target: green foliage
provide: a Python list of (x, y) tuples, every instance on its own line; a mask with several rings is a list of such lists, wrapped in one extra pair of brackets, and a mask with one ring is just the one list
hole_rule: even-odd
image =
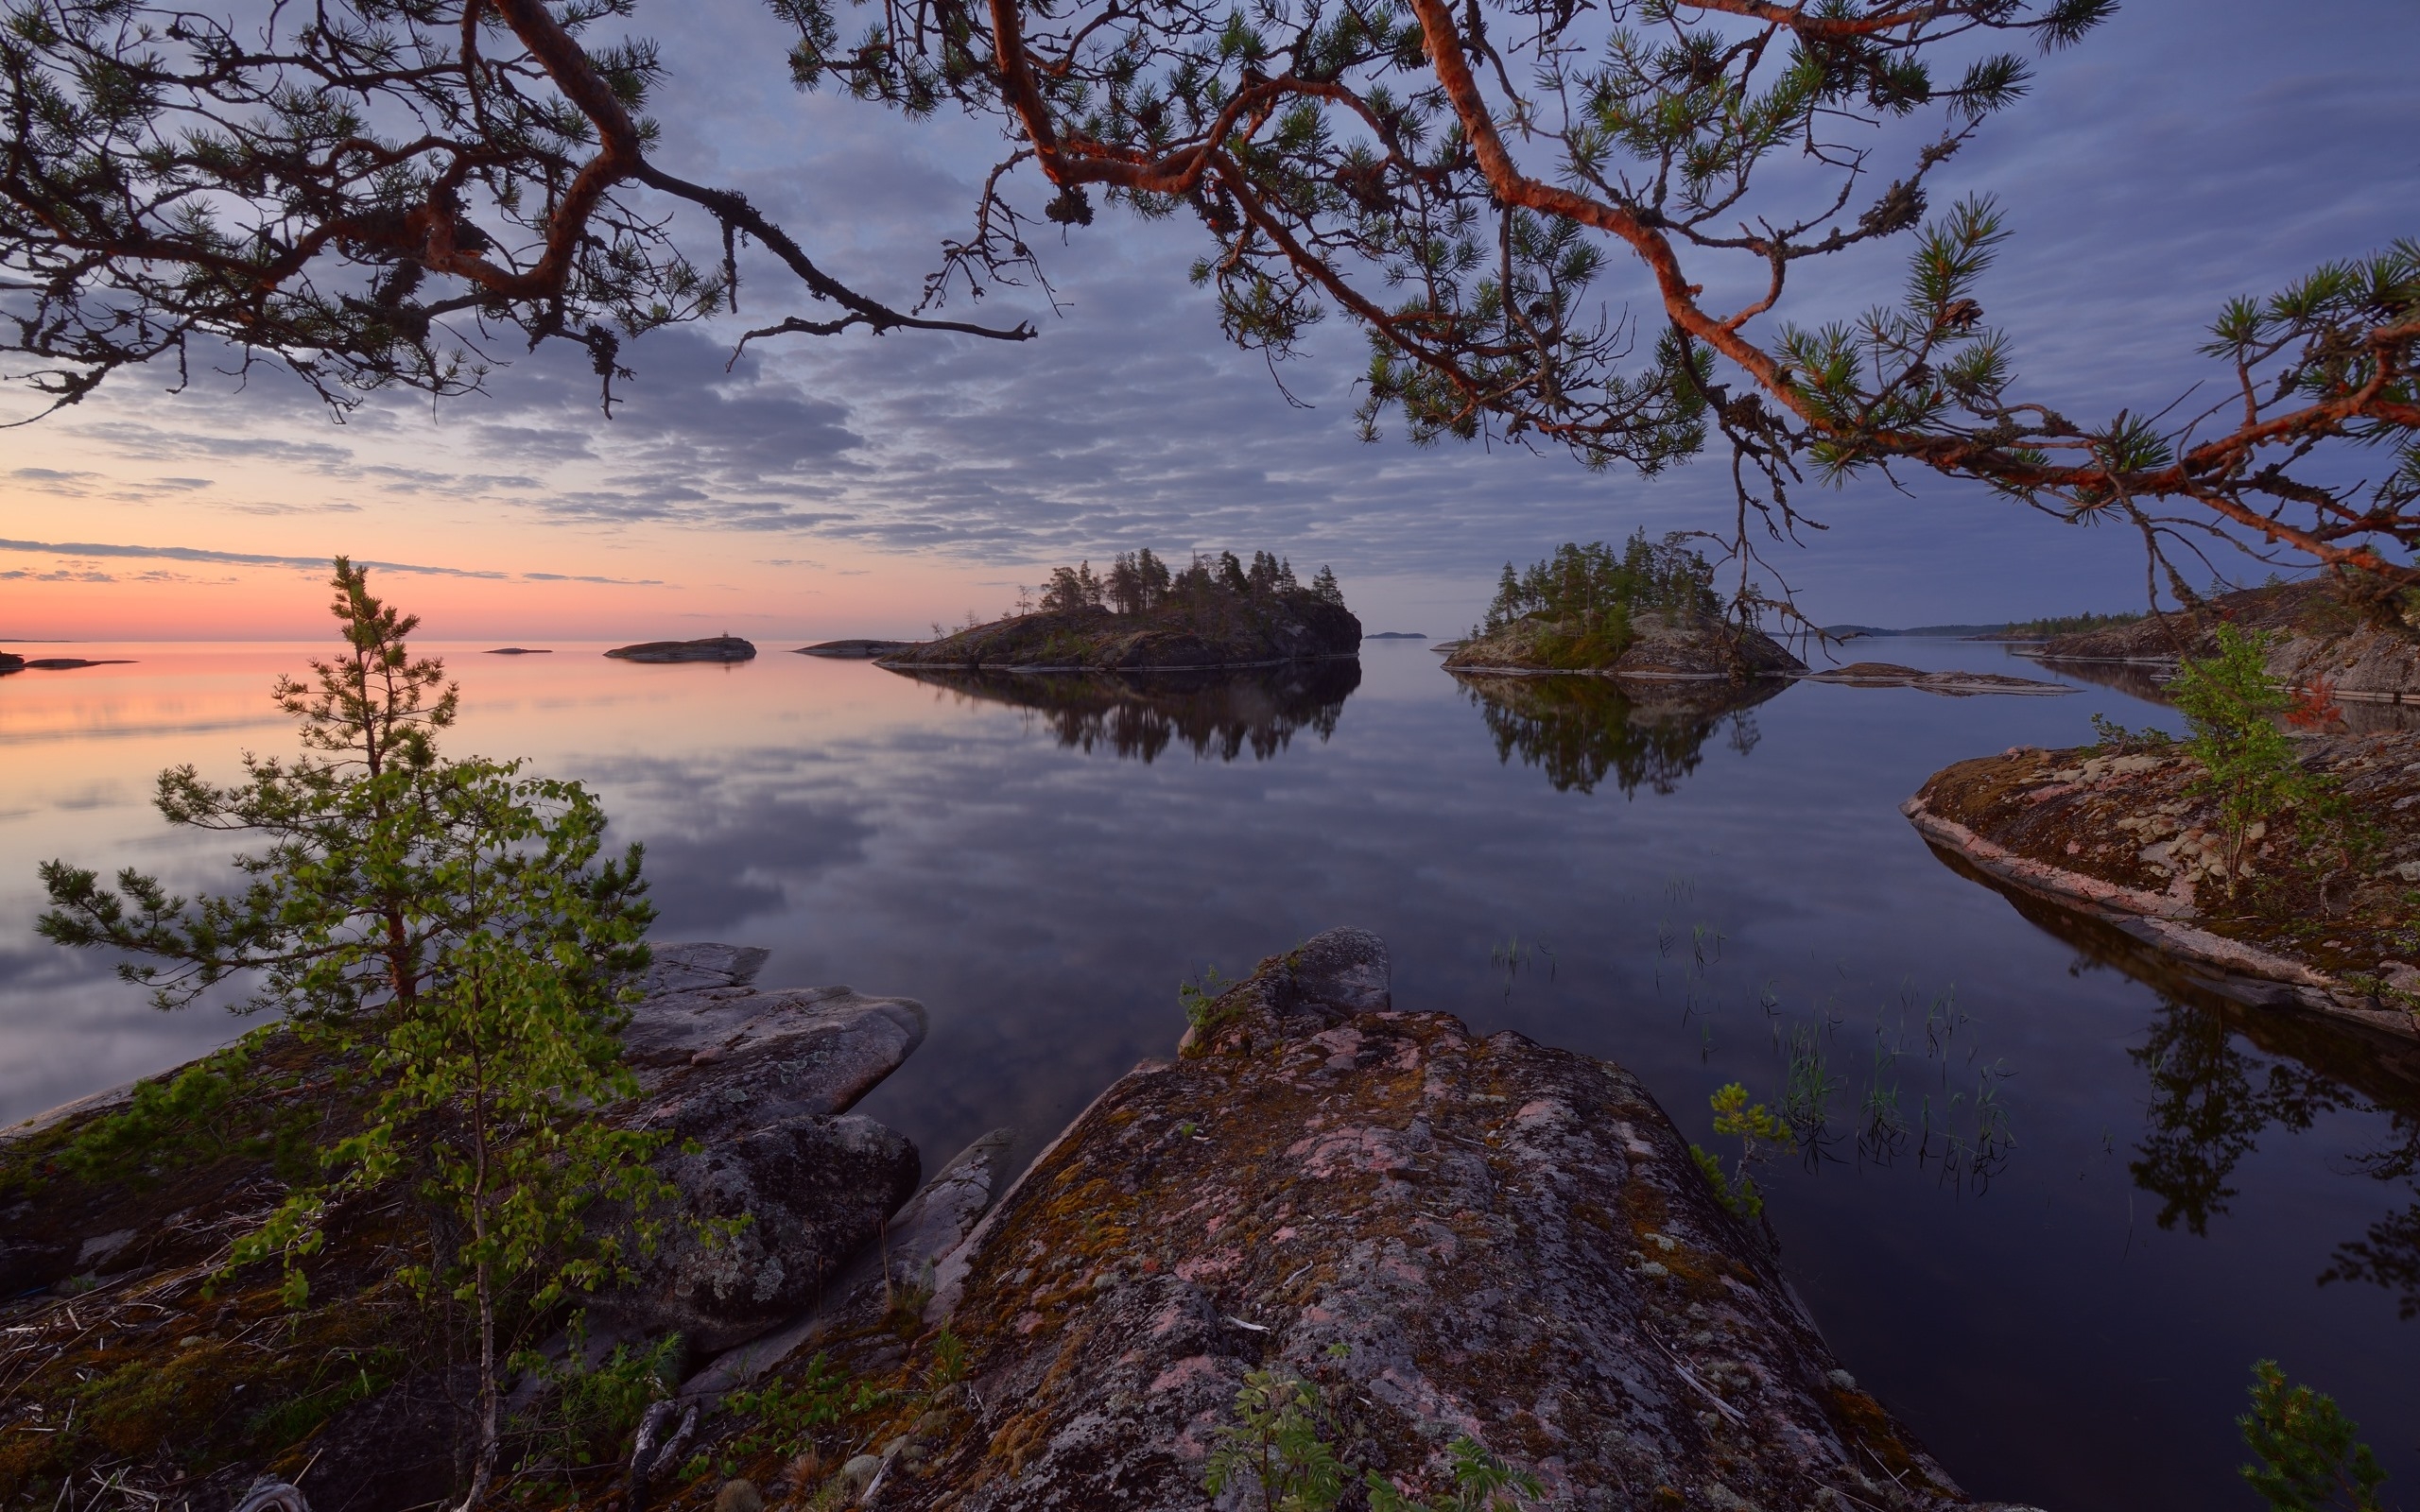
[(2171, 748), (2175, 744), (2174, 737), (2155, 728), (2130, 729), (2097, 712), (2090, 716), (2096, 735), (2096, 748), (2105, 753), (2134, 753)]
[(1222, 1009), (1219, 1006), (1219, 996), (1232, 985), (1222, 978), (1217, 967), (1206, 968), (1200, 984), (1181, 982), (1178, 988), (1179, 1002), (1189, 1027), (1196, 1032), (1198, 1038), (1205, 1038), (1220, 1024), (1233, 1018), (1237, 1010), (1232, 1008)]
[[(254, 1057), (276, 1029), (266, 1025), (167, 1076), (136, 1082), (128, 1106), (81, 1128), (55, 1156), (58, 1167), (85, 1183), (148, 1185), (167, 1169), (205, 1165), (224, 1158), (268, 1159), (281, 1180), (303, 1180), (317, 1166), (310, 1142), (312, 1112), (303, 1107), (275, 1108), (266, 1100), (245, 1094), (258, 1089), (261, 1074)], [(40, 1183), (29, 1171), (25, 1177), (29, 1193)]]
[(1711, 589), (1712, 570), (1702, 556), (1683, 546), (1677, 535), (1651, 544), (1640, 529), (1618, 554), (1603, 542), (1564, 544), (1549, 558), (1518, 574), (1508, 561), (1478, 634), (1493, 634), (1530, 616), (1546, 622), (1538, 649), (1553, 664), (1580, 667), (1602, 665), (1618, 657), (1634, 640), (1634, 617), (1647, 612), (1690, 615), (1717, 613), (1721, 606)]
[(1250, 1371), (1236, 1400), (1236, 1423), (1220, 1425), (1202, 1485), (1215, 1497), (1247, 1485), (1255, 1488), (1262, 1512), (1331, 1512), (1342, 1496), (1347, 1474), (1327, 1438), (1333, 1424), (1319, 1387), (1307, 1381), (1269, 1370)]
[(2236, 1421), (2257, 1463), (2240, 1467), (2241, 1477), (2277, 1512), (2318, 1512), (2341, 1506), (2355, 1512), (2383, 1512), (2377, 1487), (2387, 1478), (2368, 1445), (2357, 1437), (2359, 1430), (2331, 1398), (2306, 1385), (2288, 1386), (2283, 1370), (2272, 1360), (2256, 1362), (2251, 1411)]
[(1452, 1441), (1447, 1452), (1454, 1490), (1441, 1501), (1418, 1501), (1400, 1492), (1372, 1471), (1366, 1480), (1372, 1512), (1515, 1512), (1544, 1496), (1544, 1487), (1535, 1475), (1512, 1469), (1478, 1441), (1464, 1435)]
[[(1214, 1498), (1245, 1486), (1262, 1512), (1332, 1512), (1344, 1500), (1352, 1484), (1349, 1468), (1338, 1457), (1332, 1444), (1340, 1427), (1317, 1383), (1270, 1370), (1250, 1371), (1236, 1400), (1237, 1421), (1219, 1427), (1203, 1485)], [(1453, 1489), (1441, 1500), (1423, 1501), (1407, 1494), (1374, 1470), (1364, 1470), (1360, 1484), (1373, 1512), (1517, 1512), (1545, 1494), (1536, 1476), (1512, 1468), (1471, 1436), (1461, 1435), (1447, 1449)], [(1346, 1346), (1330, 1346), (1332, 1357), (1350, 1353)]]
[[(612, 1126), (597, 1111), (637, 1091), (621, 1055), (625, 982), (647, 958), (638, 849), (600, 864), (607, 816), (580, 785), (524, 775), (518, 763), (441, 759), (432, 735), (452, 722), (457, 699), (437, 661), (412, 657), (406, 639), (417, 624), (369, 593), (366, 572), (337, 559), (334, 606), (346, 653), (314, 664), (315, 685), (281, 679), (275, 696), (300, 721), (304, 754), (290, 763), (247, 756), (245, 782), (217, 788), (185, 765), (162, 774), (157, 806), (172, 823), (267, 835), (267, 848), (235, 860), (249, 883), (239, 893), (187, 902), (130, 869), (112, 893), (90, 872), (55, 861), (42, 868), (51, 904), (39, 928), (59, 944), (112, 947), (148, 961), (123, 969), (165, 1008), (188, 1003), (235, 971), (258, 981), (245, 1011), (273, 1010), (319, 1061), (361, 1068), (355, 1108), (266, 1220), (235, 1241), (219, 1276), (262, 1260), (283, 1261), (285, 1300), (299, 1307), (309, 1296), (305, 1263), (325, 1244), (324, 1219), (337, 1202), (379, 1189), (407, 1192), (428, 1226), (424, 1255), (399, 1274), (423, 1302), (464, 1304), (473, 1311), (482, 1405), (475, 1490), (493, 1469), (504, 1335), (513, 1324), (631, 1274), (622, 1239), (590, 1232), (584, 1214), (599, 1199), (626, 1205), (632, 1243), (652, 1246), (670, 1189), (647, 1163), (662, 1136)], [(95, 1160), (138, 1137), (164, 1137), (230, 1095), (217, 1071), (177, 1080), (95, 1144)]]
[(525, 1469), (550, 1458), (563, 1467), (581, 1468), (620, 1458), (624, 1440), (635, 1430), (648, 1406), (669, 1396), (676, 1386), (683, 1339), (675, 1332), (635, 1350), (629, 1343), (618, 1344), (600, 1360), (590, 1361), (579, 1330), (573, 1330), (571, 1349), (558, 1362), (533, 1350), (514, 1355), (512, 1366), (544, 1383), (546, 1399), (524, 1426), (531, 1441), (523, 1458)]
[(887, 1403), (894, 1394), (866, 1382), (856, 1381), (819, 1350), (796, 1382), (774, 1381), (759, 1388), (734, 1392), (724, 1405), (748, 1424), (726, 1448), (726, 1457), (735, 1464), (765, 1452), (795, 1456), (815, 1443), (817, 1435)]
[(2169, 688), (2191, 730), (2183, 747), (2204, 768), (2193, 789), (2217, 800), (2229, 898), (2234, 898), (2246, 868), (2249, 827), (2273, 819), (2290, 806), (2318, 797), (2320, 786), (2296, 762), (2291, 745), (2276, 723), (2289, 702), (2266, 669), (2267, 631), (2243, 632), (2230, 624), (2217, 630), (2218, 653), (2214, 658), (2187, 660)]
[(2089, 611), (2076, 615), (2045, 617), (2008, 626), (2005, 633), (2014, 636), (2035, 636), (2043, 638), (2098, 630), (2139, 622), (2146, 616), (2138, 612), (2103, 613)]
[(1710, 1098), (1716, 1135), (1739, 1139), (1741, 1150), (1734, 1170), (1726, 1174), (1721, 1158), (1692, 1143), (1690, 1153), (1720, 1201), (1743, 1220), (1754, 1221), (1763, 1213), (1763, 1197), (1751, 1177), (1750, 1167), (1765, 1157), (1767, 1145), (1784, 1152), (1795, 1146), (1789, 1124), (1761, 1104), (1750, 1105), (1748, 1090), (1739, 1082), (1723, 1085)]

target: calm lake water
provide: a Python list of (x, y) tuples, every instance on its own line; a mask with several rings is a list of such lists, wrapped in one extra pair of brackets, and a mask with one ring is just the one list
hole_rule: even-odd
[[(1933, 856), (1895, 810), (1934, 768), (2019, 743), (2081, 743), (2096, 709), (2138, 725), (2152, 712), (2126, 691), (2088, 686), (2065, 698), (1950, 697), (1801, 683), (1743, 711), (1621, 708), (1600, 685), (1478, 699), (1419, 643), (1379, 643), (1352, 667), (1239, 686), (925, 685), (873, 667), (777, 653), (738, 667), (623, 665), (579, 644), (518, 659), (442, 647), (465, 693), (453, 751), (519, 756), (599, 790), (624, 834), (646, 842), (662, 937), (770, 946), (768, 984), (836, 983), (923, 999), (934, 1015), (927, 1045), (863, 1107), (918, 1140), (930, 1167), (989, 1126), (1014, 1125), (1028, 1154), (1136, 1058), (1168, 1054), (1182, 1027), (1174, 988), (1212, 966), (1229, 976), (1336, 923), (1375, 929), (1392, 947), (1396, 1003), (1622, 1061), (1642, 1076), (1690, 1137), (1712, 1145), (1707, 1095), (1731, 1079), (1823, 1127), (1815, 1150), (1760, 1174), (1792, 1280), (1848, 1368), (1910, 1423), (1971, 1492), (2074, 1512), (2258, 1505), (2233, 1474), (2251, 1362), (2272, 1356), (2360, 1418), (2407, 1504), (2420, 1484), (2419, 1295), (2325, 1275), (2373, 1231), (2420, 1247), (2412, 1166), (2420, 1121), (2394, 1053), (2333, 1031), (2176, 1000), (2104, 963), (2094, 940), (2039, 923)], [(164, 1018), (105, 970), (33, 937), (38, 860), (147, 868), (188, 891), (222, 881), (223, 839), (171, 833), (147, 807), (152, 772), (177, 761), (233, 777), (238, 751), (291, 748), (266, 689), (314, 647), (186, 644), (62, 648), (135, 664), (0, 679), (0, 1119), (164, 1068), (235, 1034), (239, 1022), (202, 1010)], [(1921, 666), (2030, 672), (1996, 645), (1892, 639), (1857, 651)]]

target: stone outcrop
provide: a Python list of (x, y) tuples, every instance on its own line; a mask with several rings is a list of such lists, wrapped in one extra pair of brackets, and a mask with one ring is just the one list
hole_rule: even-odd
[(1468, 638), (1454, 646), (1443, 664), (1448, 670), (1505, 673), (1569, 672), (1644, 679), (1734, 680), (1804, 673), (1806, 664), (1758, 627), (1730, 624), (1716, 615), (1646, 611), (1632, 616), (1629, 635), (1616, 654), (1579, 653), (1566, 644), (1563, 626), (1538, 615), (1526, 616), (1490, 633)]
[[(2306, 1009), (2399, 1038), (2420, 1038), (2420, 964), (2411, 959), (2409, 898), (2420, 880), (2420, 735), (2300, 736), (2301, 764), (2327, 779), (2377, 831), (2379, 841), (2364, 872), (2345, 874), (2326, 833), (2306, 833), (2297, 815), (2259, 822), (2231, 897), (2213, 800), (2194, 789), (2200, 765), (2174, 748), (2127, 751), (2025, 747), (1955, 765), (1934, 774), (1902, 811), (1937, 851), (2001, 885), (2065, 907), (2138, 941), (2211, 994), (2248, 1005)], [(2307, 926), (2315, 919), (2327, 924), (2317, 939)]]
[(2216, 631), (2221, 623), (2273, 632), (2274, 638), (2266, 661), (2270, 674), (2288, 688), (2308, 689), (2325, 681), (2339, 700), (2357, 703), (2420, 703), (2420, 628), (2405, 616), (2365, 614), (2343, 601), (2331, 581), (2321, 579), (2233, 592), (2211, 599), (2201, 616), (2159, 615), (2102, 629), (2056, 637), (2027, 653), (2052, 662), (2115, 662), (2173, 668), (2183, 657), (2204, 658), (2217, 653)]
[[(410, 1333), (414, 1314), (391, 1294), (397, 1256), (416, 1241), (372, 1201), (333, 1212), (326, 1249), (310, 1261), (313, 1306), (289, 1315), (278, 1301), (274, 1266), (252, 1267), (213, 1287), (210, 1276), (230, 1237), (256, 1222), (283, 1190), (273, 1158), (240, 1143), (196, 1166), (90, 1180), (59, 1164), (56, 1152), (79, 1128), (127, 1102), (122, 1091), (18, 1127), (0, 1154), (0, 1377), (13, 1383), (0, 1418), (43, 1431), (0, 1435), (0, 1503), (51, 1466), (48, 1451), (148, 1455), (135, 1480), (164, 1511), (223, 1512), (264, 1468), (295, 1480), (317, 1512), (382, 1512), (423, 1503), (458, 1487), (472, 1393), (437, 1341)], [(763, 990), (752, 984), (767, 953), (717, 944), (659, 946), (625, 1039), (642, 1091), (615, 1119), (677, 1136), (658, 1160), (691, 1217), (747, 1219), (723, 1244), (707, 1246), (680, 1225), (631, 1284), (589, 1299), (593, 1348), (682, 1332), (689, 1361), (700, 1363), (816, 1314), (884, 1246), (885, 1223), (908, 1201), (901, 1257), (947, 1246), (971, 1224), (996, 1171), (959, 1169), (917, 1198), (920, 1155), (904, 1137), (848, 1109), (923, 1042), (927, 1016), (910, 1000), (862, 996), (844, 987)], [(247, 1119), (329, 1106), (332, 1068), (303, 1059), (291, 1038), (272, 1034), (252, 1055)], [(313, 1388), (329, 1349), (379, 1365), (372, 1392), (299, 1419), (306, 1437), (281, 1442), (261, 1411)], [(62, 1434), (72, 1420), (97, 1424), (91, 1441)], [(594, 1222), (625, 1223), (629, 1215), (598, 1211)]]
[(604, 653), (607, 657), (646, 663), (716, 662), (735, 662), (752, 659), (756, 654), (756, 647), (745, 639), (729, 635), (687, 641), (645, 643), (613, 649)]
[(1361, 624), (1347, 609), (1305, 591), (1240, 593), (1211, 588), (1136, 614), (1092, 609), (1026, 614), (973, 627), (883, 657), (885, 664), (900, 667), (938, 666), (1101, 671), (1251, 667), (1358, 653)]
[(1478, 1039), (1452, 1016), (1392, 1009), (1384, 945), (1367, 933), (1339, 929), (1270, 961), (1206, 1009), (1175, 1062), (1146, 1062), (1102, 1093), (1039, 1158), (937, 1274), (925, 1343), (904, 1352), (895, 1329), (833, 1343), (836, 1358), (880, 1380), (913, 1380), (944, 1324), (959, 1362), (951, 1378), (847, 1424), (847, 1442), (873, 1445), (843, 1464), (809, 1458), (757, 1473), (794, 1503), (842, 1492), (866, 1508), (1200, 1510), (1261, 1505), (1251, 1477), (1214, 1501), (1202, 1485), (1208, 1458), (1238, 1422), (1236, 1398), (1253, 1371), (1310, 1383), (1314, 1429), (1349, 1469), (1426, 1495), (1448, 1489), (1448, 1448), (1463, 1437), (1541, 1480), (1555, 1508), (1945, 1508), (1975, 1505), (1830, 1353), (1782, 1278), (1769, 1235), (1720, 1206), (1674, 1127), (1636, 1081), (1616, 1066), (1505, 1034)]

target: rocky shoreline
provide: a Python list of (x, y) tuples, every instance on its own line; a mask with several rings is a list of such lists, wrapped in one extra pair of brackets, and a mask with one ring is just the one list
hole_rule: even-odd
[[(1341, 1462), (1422, 1496), (1448, 1487), (1449, 1448), (1465, 1441), (1542, 1481), (1554, 1506), (1864, 1506), (1900, 1512), (1976, 1505), (1831, 1355), (1779, 1269), (1771, 1236), (1720, 1205), (1667, 1116), (1620, 1068), (1504, 1034), (1478, 1040), (1450, 1015), (1394, 1011), (1384, 944), (1349, 929), (1317, 936), (1201, 1008), (1176, 1060), (1147, 1062), (1107, 1090), (1009, 1186), (1006, 1130), (985, 1137), (923, 1183), (912, 1144), (847, 1108), (912, 1054), (926, 1027), (921, 1005), (837, 988), (764, 991), (752, 984), (766, 953), (715, 945), (662, 946), (627, 1038), (645, 1092), (618, 1117), (695, 1141), (663, 1159), (688, 1206), (704, 1216), (751, 1215), (734, 1246), (674, 1245), (591, 1310), (589, 1354), (682, 1331), (681, 1390), (648, 1412), (621, 1482), (625, 1507), (1200, 1508), (1208, 1454), (1237, 1433), (1237, 1395), (1253, 1381), (1302, 1382)], [(458, 1484), (468, 1393), (437, 1340), (398, 1336), (380, 1213), (337, 1214), (306, 1311), (289, 1312), (253, 1267), (210, 1291), (211, 1258), (278, 1184), (257, 1157), (130, 1183), (87, 1182), (56, 1163), (65, 1139), (124, 1101), (105, 1095), (8, 1131), (0, 1379), (9, 1382), (0, 1476), (9, 1495), (100, 1458), (163, 1512), (228, 1512), (260, 1478), (290, 1482), (318, 1512), (403, 1512)], [(840, 1403), (782, 1444), (759, 1431), (766, 1402), (810, 1400)], [(264, 1098), (309, 1100), (326, 1080), (263, 1053)], [(332, 1349), (361, 1362), (361, 1391), (319, 1398), (313, 1364)], [(281, 1396), (325, 1403), (297, 1418), (257, 1411)], [(524, 1377), (515, 1406), (544, 1405), (546, 1381)]]
[(2054, 662), (2107, 663), (2173, 670), (2185, 657), (2204, 658), (2216, 654), (2216, 628), (2222, 623), (2273, 633), (2266, 662), (2270, 675), (2289, 690), (2310, 690), (2324, 683), (2336, 700), (2357, 703), (2420, 704), (2420, 631), (2405, 617), (2365, 613), (2345, 603), (2332, 581), (2317, 579), (2238, 591), (2211, 598), (2198, 614), (2170, 613), (2090, 631), (2054, 637), (2021, 654)]
[(2305, 736), (2299, 743), (2304, 768), (2337, 782), (2345, 799), (2381, 825), (2375, 871), (2358, 874), (2313, 872), (2296, 863), (2288, 832), (2262, 826), (2236, 897), (2231, 898), (2208, 805), (2190, 789), (2197, 765), (2179, 752), (2022, 747), (1945, 767), (1902, 807), (1904, 815), (1936, 850), (2009, 887), (2105, 924), (2172, 961), (2207, 992), (2240, 1005), (2304, 1009), (2401, 1039), (2420, 1039), (2420, 967), (2409, 935), (2413, 918), (2402, 900), (2420, 880), (2420, 735)]

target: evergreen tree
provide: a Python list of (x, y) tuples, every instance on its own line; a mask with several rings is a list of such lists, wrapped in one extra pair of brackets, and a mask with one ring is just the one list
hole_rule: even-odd
[(1323, 564), (1315, 576), (1311, 587), (1312, 593), (1322, 601), (1340, 608), (1344, 606), (1344, 598), (1338, 581), (1330, 567)]
[(478, 1358), (478, 1436), (468, 1508), (485, 1496), (500, 1447), (499, 1388), (507, 1329), (629, 1273), (613, 1241), (585, 1234), (581, 1213), (599, 1196), (648, 1212), (669, 1191), (646, 1164), (657, 1137), (611, 1127), (597, 1109), (636, 1091), (620, 1054), (624, 986), (647, 959), (639, 848), (599, 864), (606, 816), (579, 785), (522, 775), (519, 763), (441, 760), (430, 732), (452, 723), (458, 699), (436, 659), (413, 659), (405, 639), (417, 625), (370, 593), (365, 571), (337, 559), (334, 606), (347, 652), (314, 667), (315, 685), (281, 679), (274, 695), (300, 721), (304, 754), (289, 763), (246, 756), (244, 782), (218, 788), (187, 765), (161, 773), (157, 806), (171, 823), (261, 835), (265, 848), (234, 859), (248, 885), (236, 893), (187, 901), (130, 868), (111, 891), (91, 871), (53, 860), (40, 868), (49, 903), (38, 930), (62, 946), (110, 948), (138, 958), (119, 968), (164, 1008), (187, 1005), (233, 973), (251, 972), (257, 985), (239, 1011), (272, 1012), (330, 1064), (367, 1068), (351, 1129), (320, 1153), (320, 1178), (294, 1186), (261, 1226), (237, 1240), (226, 1267), (282, 1257), (290, 1303), (308, 1298), (304, 1262), (322, 1246), (328, 1214), (344, 1199), (399, 1188), (427, 1218), (422, 1255), (404, 1274), (424, 1300), (471, 1306)]
[(1143, 592), (1143, 606), (1148, 609), (1155, 606), (1167, 595), (1171, 582), (1171, 574), (1166, 563), (1147, 548), (1137, 553), (1136, 566)]
[(1109, 607), (1119, 614), (1138, 613), (1146, 607), (1140, 574), (1133, 553), (1121, 553), (1115, 557), (1104, 581), (1103, 591)]
[(1217, 575), (1219, 584), (1235, 593), (1242, 594), (1250, 593), (1251, 585), (1242, 562), (1232, 551), (1221, 551), (1218, 558)]

